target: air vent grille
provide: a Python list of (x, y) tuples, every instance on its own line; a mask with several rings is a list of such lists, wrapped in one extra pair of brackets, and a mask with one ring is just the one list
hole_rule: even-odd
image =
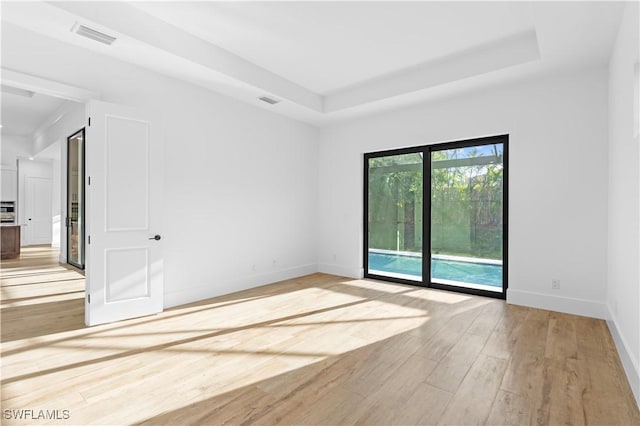
[(72, 29), (72, 32), (107, 45), (111, 45), (117, 38), (109, 35), (81, 24), (76, 23)]
[(263, 96), (259, 98), (258, 99), (271, 105), (279, 103), (281, 101), (265, 96)]

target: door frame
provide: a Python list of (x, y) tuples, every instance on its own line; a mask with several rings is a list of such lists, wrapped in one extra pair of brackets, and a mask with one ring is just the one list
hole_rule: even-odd
[(423, 189), (425, 180), (424, 176), (425, 154), (425, 146), (418, 146), (416, 147), (410, 147), (367, 153), (364, 154), (363, 196), (364, 203), (363, 208), (364, 243), (363, 246), (363, 261), (364, 277), (410, 285), (427, 286), (426, 283), (431, 280), (429, 275), (425, 281), (425, 272), (430, 275), (428, 264), (425, 266), (426, 257), (424, 256), (425, 244), (424, 236), (425, 234), (425, 220), (428, 218), (426, 206), (424, 202), (426, 198), (423, 193), (423, 209), (422, 213), (423, 229), (422, 281), (417, 281), (395, 277), (391, 277), (368, 273), (369, 227), (369, 189), (368, 185), (369, 181), (369, 160), (373, 158), (410, 154), (423, 153)]
[[(66, 214), (65, 220), (66, 250), (66, 262), (71, 265), (82, 270), (85, 270), (85, 250), (86, 218), (86, 154), (85, 150), (86, 144), (86, 134), (84, 126), (67, 137), (66, 152), (67, 150), (66, 163), (66, 186), (65, 190), (66, 200), (65, 210)], [(71, 247), (69, 239), (69, 229), (71, 213), (69, 209), (70, 202), (69, 197), (70, 168), (69, 164), (71, 149), (70, 151), (69, 140), (78, 135), (80, 132), (82, 135), (82, 175), (78, 177), (82, 183), (82, 203), (81, 210), (83, 217), (81, 223), (81, 230), (80, 235), (83, 237), (78, 239), (78, 244), (82, 245), (83, 261), (81, 264), (72, 261), (70, 254)]]
[[(418, 146), (364, 153), (363, 185), (363, 261), (364, 277), (410, 285), (418, 286), (502, 299), (506, 299), (508, 287), (508, 229), (509, 179), (509, 133), (490, 136), (444, 142)], [(499, 143), (503, 144), (503, 207), (502, 264), (502, 292), (495, 292), (472, 288), (435, 283), (431, 279), (431, 195), (431, 153), (437, 151)], [(368, 273), (369, 237), (369, 195), (369, 159), (410, 153), (423, 153), (423, 208), (422, 212), (423, 228), (422, 261), (422, 281), (417, 281)]]

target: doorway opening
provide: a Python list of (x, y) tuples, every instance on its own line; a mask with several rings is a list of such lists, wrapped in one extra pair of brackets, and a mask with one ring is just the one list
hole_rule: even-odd
[(507, 231), (508, 135), (490, 137), (365, 154), (364, 187), (364, 270), (367, 277), (500, 298), (506, 298), (507, 280)]
[(84, 147), (85, 139), (85, 129), (83, 128), (67, 138), (67, 216), (65, 221), (67, 230), (66, 234), (67, 238), (67, 263), (77, 268), (84, 270), (85, 266), (85, 247), (84, 243), (85, 227), (85, 151)]

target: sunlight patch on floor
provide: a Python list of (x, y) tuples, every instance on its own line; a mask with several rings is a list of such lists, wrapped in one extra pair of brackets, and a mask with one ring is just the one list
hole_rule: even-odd
[[(162, 386), (173, 379), (178, 385), (182, 379), (179, 367), (159, 376), (156, 372), (174, 358), (176, 365), (186, 362), (203, 364), (202, 377), (189, 377), (189, 389), (199, 389), (202, 400), (290, 372), (401, 334), (423, 325), (429, 318), (422, 309), (403, 307), (391, 302), (355, 296), (326, 289), (312, 287), (257, 299), (245, 298), (237, 303), (201, 305), (171, 311), (172, 316), (163, 319), (149, 332), (149, 318), (96, 327), (71, 334), (65, 339), (61, 334), (28, 340), (31, 345), (38, 342), (40, 346), (28, 349), (28, 358), (22, 349), (4, 356), (3, 381), (5, 395), (22, 394), (18, 400), (7, 399), (12, 404), (35, 405), (40, 393), (52, 392), (47, 387), (26, 393), (24, 389), (41, 382), (44, 375), (53, 386), (68, 381), (74, 384), (81, 397), (74, 409), (80, 410), (85, 404), (105, 404), (122, 399), (124, 375), (132, 382), (124, 388), (133, 392), (141, 379), (146, 387)], [(97, 364), (103, 364), (105, 374), (79, 380), (85, 370), (94, 370)], [(177, 409), (182, 405), (179, 398), (174, 401), (167, 401), (163, 409)], [(131, 421), (145, 420), (131, 413)], [(120, 382), (117, 392), (113, 390), (113, 382)], [(197, 396), (191, 395), (189, 401), (198, 400)], [(216, 374), (203, 373), (212, 369)], [(297, 306), (292, 315), (291, 305)]]

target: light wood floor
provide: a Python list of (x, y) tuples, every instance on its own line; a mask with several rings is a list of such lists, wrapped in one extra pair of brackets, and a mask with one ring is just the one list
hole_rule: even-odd
[[(2, 362), (1, 379), (3, 424), (298, 424), (433, 424), (640, 425), (640, 416), (604, 321), (515, 306), (496, 300), (399, 285), (316, 274), (165, 311), (159, 315), (89, 328), (83, 327), (83, 276), (58, 266), (52, 249), (25, 249), (21, 261), (3, 261), (1, 275)], [(18, 421), (6, 418), (7, 409), (68, 410), (69, 419), (53, 421)]]

